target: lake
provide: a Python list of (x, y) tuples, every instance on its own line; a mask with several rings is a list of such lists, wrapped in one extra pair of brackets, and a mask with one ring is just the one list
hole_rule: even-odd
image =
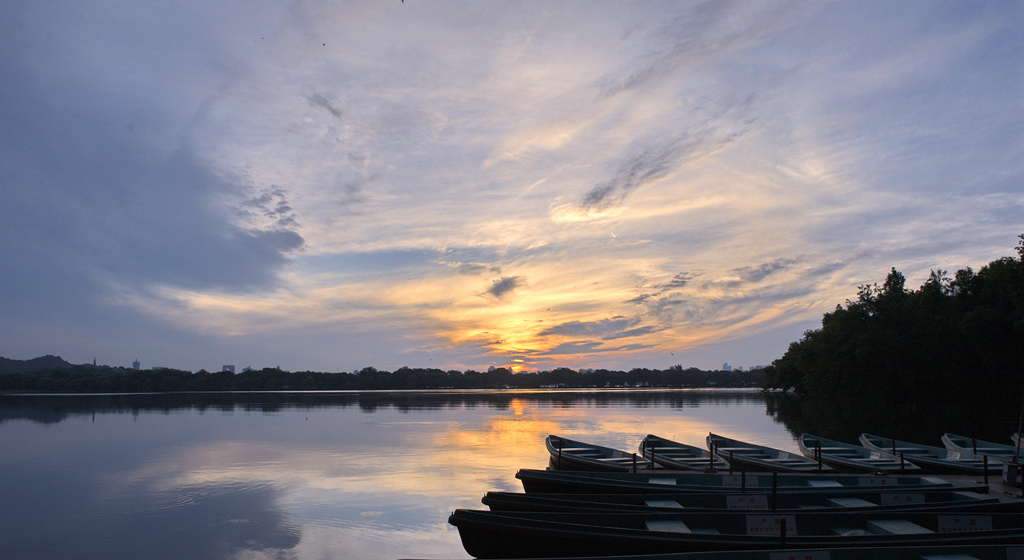
[(768, 414), (764, 395), (757, 391), (713, 390), (667, 390), (659, 391), (490, 391), (383, 393), (370, 392), (32, 396), (0, 396), (0, 558), (38, 559), (326, 559), (469, 558), (446, 517), (455, 508), (481, 508), (480, 499), (489, 490), (523, 491), (514, 473), (520, 468), (546, 468), (548, 461), (543, 439), (550, 433), (633, 451), (647, 433), (701, 446), (708, 431), (797, 452), (794, 436)]

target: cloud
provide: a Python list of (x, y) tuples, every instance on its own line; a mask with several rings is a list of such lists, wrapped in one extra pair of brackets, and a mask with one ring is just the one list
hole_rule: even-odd
[(564, 323), (545, 329), (538, 333), (538, 336), (572, 336), (576, 337), (587, 336), (598, 336), (620, 332), (635, 324), (636, 318), (614, 317), (609, 319), (605, 319), (598, 321), (572, 321)]
[(675, 275), (672, 279), (661, 287), (668, 290), (685, 287), (693, 277), (690, 273), (682, 272)]
[(336, 107), (335, 102), (328, 98), (323, 93), (315, 92), (307, 96), (307, 100), (311, 106), (323, 108), (334, 117), (340, 121), (343, 119), (343, 114), (342, 110)]
[[(737, 361), (708, 351), (756, 353), (749, 347), (726, 342), (807, 324), (898, 266), (913, 284), (933, 268), (977, 267), (1013, 250), (1023, 207), (1021, 53), (1014, 41), (1024, 8), (1013, 3), (975, 6), (717, 2), (664, 5), (606, 2), (589, 11), (565, 4), (508, 2), (493, 6), (306, 3), (172, 3), (143, 12), (107, 9), (105, 0), (86, 13), (59, 0), (54, 4), (14, 3), (0, 23), (0, 180), (0, 342), (34, 356), (53, 352), (84, 362), (99, 348), (173, 366), (213, 369), (230, 355), (254, 356), (290, 369), (386, 367), (398, 359), (479, 368), (511, 354), (540, 363), (594, 362), (661, 367), (671, 347), (678, 361), (701, 346), (702, 367)], [(786, 350), (785, 341), (760, 337), (758, 364)]]
[(486, 273), (500, 273), (500, 268), (482, 263), (459, 263), (456, 270), (459, 274), (470, 275), (478, 275)]
[(644, 336), (664, 330), (664, 327), (652, 326), (644, 326), (633, 329), (626, 330), (621, 332), (610, 334), (603, 337), (603, 340), (614, 340), (623, 338), (638, 337)]
[(599, 210), (622, 202), (629, 193), (637, 188), (666, 176), (679, 165), (679, 160), (689, 146), (681, 138), (666, 144), (646, 148), (626, 161), (610, 180), (597, 185), (585, 194), (581, 205), (587, 210)]
[(503, 277), (493, 282), (491, 287), (485, 292), (498, 299), (502, 299), (509, 294), (518, 288), (524, 285), (526, 281), (524, 277), (520, 276), (514, 276), (510, 277)]
[(545, 354), (553, 356), (564, 355), (584, 355), (598, 353), (625, 352), (632, 352), (649, 349), (654, 346), (640, 343), (634, 344), (610, 347), (603, 346), (601, 342), (591, 341), (573, 341), (562, 343), (546, 351)]

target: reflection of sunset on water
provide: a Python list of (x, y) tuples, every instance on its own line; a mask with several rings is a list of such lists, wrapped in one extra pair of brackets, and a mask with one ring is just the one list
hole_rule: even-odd
[[(25, 519), (37, 529), (69, 523), (65, 517), (86, 508), (99, 514), (85, 519), (82, 532), (104, 534), (128, 518), (149, 520), (139, 534), (161, 535), (190, 519), (236, 519), (281, 537), (274, 551), (297, 560), (337, 557), (380, 560), (412, 556), (442, 558), (465, 558), (457, 531), (446, 522), (449, 512), (457, 508), (482, 508), (481, 499), (488, 490), (523, 491), (514, 474), (522, 468), (544, 469), (550, 464), (543, 438), (553, 434), (633, 452), (648, 433), (701, 447), (709, 431), (793, 451), (793, 436), (768, 417), (761, 393), (666, 391), (492, 391), (394, 395), (362, 394), (356, 400), (326, 395), (322, 404), (304, 394), (300, 402), (260, 405), (258, 396), (214, 414), (191, 408), (155, 407), (128, 415), (131, 405), (96, 413), (94, 422), (62, 421), (43, 429), (20, 422), (0, 423), (0, 431), (26, 451), (0, 464), (0, 475), (6, 479), (39, 471), (38, 464), (50, 464), (34, 493), (12, 483), (3, 490), (37, 497), (40, 505), (0, 518), (26, 532)], [(88, 487), (89, 504), (51, 502), (55, 480)]]

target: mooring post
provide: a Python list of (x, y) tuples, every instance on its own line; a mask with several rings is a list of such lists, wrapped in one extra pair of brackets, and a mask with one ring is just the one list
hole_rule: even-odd
[(989, 481), (988, 462), (988, 456), (984, 454), (983, 459), (984, 485), (988, 485)]
[(776, 509), (777, 489), (778, 473), (777, 471), (773, 471), (772, 482), (771, 507), (771, 511), (774, 513)]
[(745, 493), (746, 489), (746, 469), (745, 465), (741, 465), (741, 493)]
[(633, 452), (632, 457), (632, 472), (635, 473), (637, 472), (637, 454)]
[(780, 523), (780, 548), (784, 549), (786, 545), (786, 518), (783, 516)]
[(558, 470), (561, 470), (561, 466), (562, 444), (562, 440), (558, 438), (558, 447), (557, 464), (556, 466)]

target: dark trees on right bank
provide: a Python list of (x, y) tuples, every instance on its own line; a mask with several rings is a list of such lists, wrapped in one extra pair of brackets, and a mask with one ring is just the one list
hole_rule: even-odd
[(969, 268), (957, 271), (951, 279), (943, 270), (932, 271), (928, 280), (917, 290), (907, 290), (904, 276), (893, 267), (882, 285), (861, 285), (857, 298), (824, 315), (821, 328), (806, 332), (767, 372), (768, 387), (795, 390), (809, 401), (830, 402), (836, 407), (852, 407), (910, 425), (916, 417), (945, 416), (947, 425), (959, 425), (979, 431), (1011, 430), (1009, 424), (998, 428), (991, 423), (1011, 424), (1015, 432), (1024, 393), (1024, 235), (1020, 235), (1017, 258), (1003, 257), (986, 265), (976, 272)]

